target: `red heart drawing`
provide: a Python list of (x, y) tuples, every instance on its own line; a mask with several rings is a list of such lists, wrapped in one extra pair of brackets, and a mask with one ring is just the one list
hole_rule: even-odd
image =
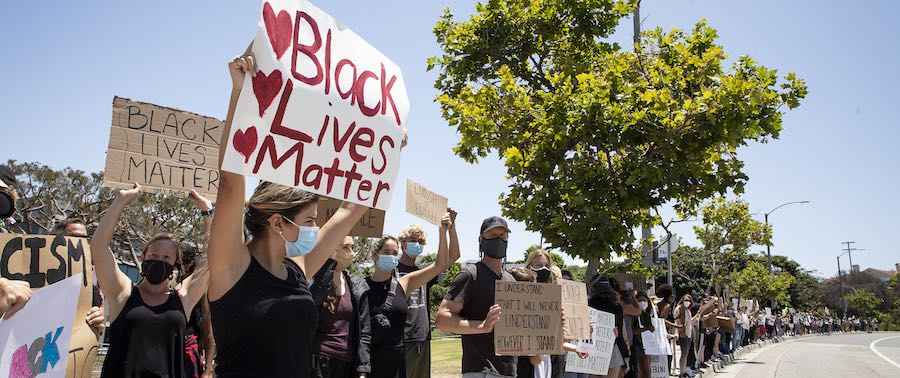
[(268, 76), (259, 71), (252, 79), (253, 91), (258, 102), (259, 110), (259, 116), (262, 117), (265, 111), (270, 105), (280, 90), (282, 85), (282, 76), (280, 70), (273, 70)]
[(267, 34), (273, 49), (279, 59), (286, 51), (290, 44), (292, 29), (292, 25), (290, 17), (287, 11), (281, 10), (276, 17), (274, 10), (267, 1), (263, 10), (263, 18), (266, 28)]
[(239, 130), (234, 134), (232, 142), (235, 149), (245, 157), (245, 164), (249, 162), (251, 155), (255, 150), (257, 145), (257, 132), (255, 126), (251, 126), (245, 131)]

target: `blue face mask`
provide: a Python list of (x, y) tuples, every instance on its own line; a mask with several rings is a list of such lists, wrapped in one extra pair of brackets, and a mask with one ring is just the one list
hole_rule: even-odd
[(300, 226), (285, 217), (284, 219), (290, 223), (298, 227), (299, 229), (298, 237), (296, 241), (292, 242), (287, 241), (282, 235), (282, 239), (285, 240), (285, 248), (288, 257), (292, 257), (303, 256), (311, 252), (316, 243), (319, 230), (319, 227)]
[(425, 247), (417, 242), (407, 242), (407, 246), (404, 250), (405, 254), (413, 258), (415, 258), (421, 254)]
[(397, 257), (393, 255), (379, 255), (377, 263), (379, 269), (385, 272), (390, 272), (394, 270), (397, 266), (399, 261)]

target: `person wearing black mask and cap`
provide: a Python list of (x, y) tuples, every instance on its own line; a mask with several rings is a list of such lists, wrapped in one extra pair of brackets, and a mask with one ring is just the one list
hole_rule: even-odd
[(489, 217), (483, 221), (478, 239), (482, 258), (478, 263), (468, 265), (456, 276), (440, 306), (435, 321), (436, 327), (444, 331), (462, 335), (462, 373), (464, 378), (475, 378), (512, 377), (516, 376), (517, 358), (512, 356), (497, 356), (494, 349), (493, 329), (501, 314), (500, 306), (496, 305), (494, 295), (496, 281), (515, 281), (512, 275), (503, 270), (503, 262), (506, 256), (509, 229), (506, 221), (499, 217)]

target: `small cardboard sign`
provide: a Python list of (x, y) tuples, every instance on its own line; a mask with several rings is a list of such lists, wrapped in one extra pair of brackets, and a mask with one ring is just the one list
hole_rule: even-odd
[(69, 350), (75, 313), (82, 275), (79, 273), (33, 293), (28, 303), (9, 320), (0, 320), (0, 376), (9, 377), (65, 377), (67, 364), (65, 352)]
[(221, 120), (184, 111), (114, 96), (113, 102), (112, 123), (103, 181), (104, 186), (130, 189), (135, 181), (150, 192), (186, 192), (192, 189), (214, 201), (216, 196), (219, 182), (218, 160), (219, 156), (219, 144), (223, 127)]
[(258, 70), (254, 75), (246, 75), (236, 107), (232, 127), (226, 139), (222, 170), (294, 187), (325, 196), (383, 210), (389, 207), (399, 167), (402, 137), (410, 106), (403, 75), (397, 65), (345, 25), (306, 0), (268, 0), (263, 2), (252, 50)]
[(566, 327), (564, 330), (564, 339), (569, 340), (581, 340), (590, 338), (590, 319), (587, 302), (587, 297), (586, 286), (584, 283), (566, 280), (560, 280), (562, 287), (562, 298), (563, 308), (566, 318)]
[(608, 370), (612, 353), (615, 346), (615, 318), (614, 314), (603, 312), (589, 307), (589, 313), (594, 323), (593, 332), (590, 339), (586, 340), (580, 341), (577, 349), (588, 354), (587, 358), (583, 359), (579, 357), (574, 353), (567, 353), (566, 371), (576, 373), (602, 375), (606, 375)]
[(646, 290), (646, 279), (643, 275), (639, 274), (631, 273), (613, 273), (609, 276), (615, 279), (619, 284), (621, 289), (626, 290)]
[(448, 199), (440, 195), (413, 181), (408, 179), (407, 182), (406, 212), (416, 216), (435, 225), (440, 226), (443, 215), (447, 212), (448, 206)]
[(10, 234), (0, 234), (0, 277), (15, 280), (27, 281), (33, 290), (40, 289), (60, 282), (69, 277), (79, 275), (79, 290), (77, 304), (71, 329), (71, 342), (68, 349), (59, 351), (61, 356), (67, 354), (66, 377), (91, 377), (92, 371), (98, 348), (96, 336), (84, 320), (92, 303), (92, 257), (88, 238), (40, 235)]
[(561, 323), (562, 285), (528, 282), (495, 281), (495, 303), (501, 307), (501, 317), (494, 327), (494, 337), (495, 351), (496, 355), (519, 356), (526, 356), (544, 354), (562, 354), (563, 337)]
[[(369, 208), (359, 221), (355, 224), (349, 235), (350, 236), (370, 237), (377, 238), (383, 236), (383, 231), (385, 219), (385, 211), (372, 208)], [(335, 214), (340, 207), (342, 202), (331, 198), (321, 197), (318, 203), (316, 224), (321, 227)]]

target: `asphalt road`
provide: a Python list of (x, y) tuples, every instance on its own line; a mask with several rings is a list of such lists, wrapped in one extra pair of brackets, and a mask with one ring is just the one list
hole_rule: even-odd
[(723, 372), (713, 375), (717, 378), (740, 377), (776, 377), (780, 378), (799, 377), (900, 377), (900, 332), (837, 334), (825, 336), (817, 336), (787, 341), (769, 346), (743, 356), (735, 364), (729, 365)]

